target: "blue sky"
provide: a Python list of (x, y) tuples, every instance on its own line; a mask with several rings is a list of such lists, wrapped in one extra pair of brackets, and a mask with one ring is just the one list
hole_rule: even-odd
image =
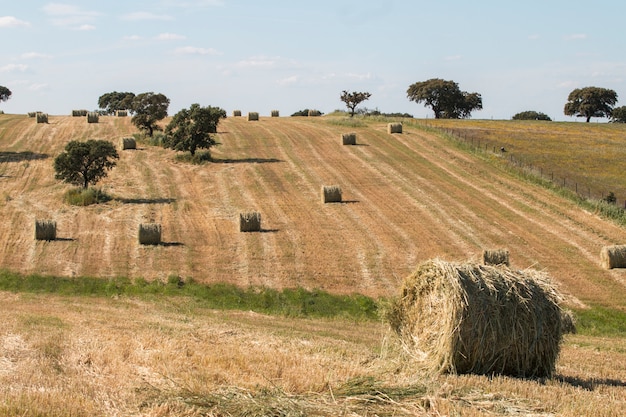
[(571, 90), (592, 85), (616, 90), (620, 106), (626, 104), (625, 2), (603, 0), (589, 1), (529, 0), (522, 2), (487, 1), (355, 0), (272, 1), (244, 0), (58, 1), (0, 1), (0, 84), (14, 92), (10, 100), (0, 104), (5, 113), (22, 113), (38, 110), (53, 114), (69, 114), (72, 109), (96, 109), (99, 96), (110, 91), (153, 92), (166, 94), (171, 100), (170, 115), (195, 103), (222, 107), (229, 113), (234, 109), (267, 114), (277, 108), (283, 117), (303, 108), (316, 108), (326, 113), (346, 106), (338, 99), (342, 90), (371, 92), (372, 97), (361, 106), (386, 112), (407, 112), (417, 117), (434, 117), (429, 109), (408, 100), (405, 93), (411, 83), (432, 78), (454, 79), (462, 90), (482, 94), (484, 109), (473, 113), (476, 119), (509, 119), (520, 110), (542, 111), (555, 120), (577, 120), (563, 115), (563, 107)]

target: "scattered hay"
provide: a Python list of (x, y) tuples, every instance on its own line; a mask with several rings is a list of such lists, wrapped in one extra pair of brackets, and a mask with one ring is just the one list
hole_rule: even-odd
[(116, 116), (119, 117), (127, 117), (128, 115), (128, 111), (126, 110), (117, 110), (116, 112)]
[(342, 144), (345, 145), (356, 145), (356, 133), (345, 133), (341, 135), (342, 139)]
[(397, 133), (401, 134), (402, 132), (402, 123), (388, 123), (387, 129), (389, 134), (393, 134)]
[(87, 122), (90, 123), (98, 123), (99, 121), (99, 114), (96, 112), (88, 112), (87, 117)]
[(48, 123), (48, 114), (39, 112), (37, 113), (36, 114), (36, 123)]
[(500, 249), (496, 250), (483, 250), (483, 265), (492, 265), (496, 266), (501, 265), (510, 266), (509, 261), (509, 253), (508, 249)]
[(248, 121), (258, 121), (259, 119), (259, 113), (257, 112), (249, 112), (248, 115)]
[(72, 110), (72, 117), (83, 117), (87, 116), (88, 111), (84, 109), (79, 109), (81, 110)]
[(279, 111), (277, 110), (272, 110), (271, 113), (271, 117), (279, 117)]
[(444, 373), (502, 374), (520, 377), (549, 377), (554, 373), (563, 333), (573, 330), (572, 316), (560, 308), (562, 297), (544, 274), (533, 270), (515, 271), (508, 268), (466, 263), (450, 263), (439, 260), (430, 260), (420, 265), (415, 272), (404, 280), (401, 297), (394, 301), (386, 316), (390, 324), (411, 352), (424, 355), (432, 369)]
[(257, 232), (261, 231), (261, 214), (258, 212), (245, 212), (240, 214), (240, 232)]
[(336, 185), (332, 186), (322, 186), (321, 192), (322, 202), (327, 203), (342, 202), (342, 188)]
[(126, 137), (121, 139), (120, 143), (122, 151), (123, 150), (132, 150), (136, 149), (136, 141), (134, 138), (130, 137)]
[(154, 223), (149, 223), (145, 224), (140, 224), (139, 229), (138, 238), (140, 244), (145, 245), (159, 245), (161, 242), (161, 237), (162, 229), (160, 224)]
[(241, 110), (234, 110), (232, 114), (234, 118), (235, 117), (241, 117), (242, 113)]
[(321, 116), (321, 112), (319, 110), (315, 110), (313, 109), (308, 111), (308, 116), (311, 117), (316, 117)]
[(35, 239), (40, 240), (51, 241), (56, 239), (56, 230), (57, 226), (55, 221), (47, 220), (35, 220)]
[(612, 246), (606, 246), (602, 248), (600, 254), (602, 266), (606, 269), (621, 268), (626, 268), (626, 245), (614, 245)]

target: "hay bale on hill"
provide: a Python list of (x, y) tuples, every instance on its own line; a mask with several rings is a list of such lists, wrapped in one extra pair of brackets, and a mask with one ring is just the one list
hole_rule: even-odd
[(232, 114), (234, 118), (235, 117), (240, 117), (242, 114), (241, 110), (234, 110)]
[(39, 112), (28, 112), (27, 114), (29, 118), (35, 118), (38, 113), (41, 113)]
[(126, 110), (117, 110), (116, 112), (116, 116), (119, 117), (127, 117), (128, 115), (128, 111)]
[(387, 315), (390, 325), (412, 352), (424, 354), (433, 370), (446, 373), (500, 374), (523, 377), (550, 377), (554, 371), (563, 334), (574, 329), (571, 315), (561, 308), (562, 297), (544, 274), (532, 270), (516, 271), (506, 268), (467, 263), (450, 263), (439, 260), (430, 260), (420, 265), (414, 273), (405, 279), (400, 297), (394, 302)]
[(48, 114), (39, 112), (37, 113), (36, 114), (36, 123), (48, 123)]
[(387, 129), (389, 134), (393, 134), (397, 133), (401, 134), (403, 132), (402, 127), (402, 123), (388, 123), (388, 129)]
[(72, 117), (83, 117), (87, 115), (88, 111), (83, 109), (78, 109), (80, 110), (72, 110)]
[(602, 248), (600, 254), (602, 266), (606, 269), (621, 268), (626, 268), (626, 245), (614, 245), (612, 246), (606, 246)]
[(336, 185), (332, 186), (322, 186), (321, 192), (322, 202), (327, 203), (342, 202), (342, 188)]
[(261, 214), (258, 212), (245, 212), (240, 214), (240, 232), (257, 232), (261, 231)]
[(56, 232), (57, 226), (55, 221), (47, 220), (35, 220), (35, 240), (43, 240), (50, 241), (56, 239)]
[(308, 111), (308, 116), (311, 117), (316, 117), (321, 116), (321, 112), (318, 110), (313, 109)]
[(250, 112), (249, 111), (247, 120), (250, 121), (258, 121), (259, 119), (259, 113), (257, 112)]
[(279, 117), (279, 110), (271, 110), (271, 117)]
[(510, 266), (509, 261), (509, 253), (508, 249), (500, 249), (496, 250), (483, 250), (483, 265), (492, 265), (496, 266), (501, 265)]
[(87, 117), (87, 122), (90, 123), (98, 123), (99, 121), (99, 114), (96, 112), (88, 112)]
[(126, 137), (121, 139), (121, 149), (123, 150), (127, 150), (132, 149), (132, 150), (136, 149), (136, 141), (134, 138), (130, 137)]
[(139, 228), (138, 237), (139, 243), (143, 245), (159, 245), (161, 242), (161, 237), (162, 229), (160, 224), (154, 223), (148, 223), (144, 224), (140, 224)]
[(342, 139), (342, 144), (345, 145), (356, 145), (356, 133), (345, 133), (341, 135)]

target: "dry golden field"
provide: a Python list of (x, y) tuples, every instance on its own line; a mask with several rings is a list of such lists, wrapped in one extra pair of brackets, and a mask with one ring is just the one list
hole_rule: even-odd
[[(277, 288), (303, 287), (344, 294), (356, 292), (375, 297), (395, 296), (402, 280), (423, 260), (436, 257), (456, 261), (479, 258), (484, 249), (509, 248), (513, 268), (545, 270), (559, 285), (573, 308), (596, 305), (626, 310), (626, 271), (601, 269), (599, 254), (602, 246), (626, 242), (626, 230), (542, 188), (523, 182), (418, 127), (405, 125), (403, 134), (388, 135), (386, 122), (368, 122), (359, 127), (346, 127), (323, 118), (229, 118), (220, 122), (212, 164), (196, 165), (176, 161), (173, 151), (141, 144), (137, 150), (120, 151), (118, 166), (98, 185), (115, 199), (109, 203), (86, 207), (68, 206), (61, 201), (68, 186), (54, 179), (53, 160), (72, 139), (104, 139), (116, 142), (136, 131), (128, 118), (101, 117), (98, 124), (88, 124), (85, 119), (51, 115), (47, 125), (22, 116), (0, 114), (0, 269), (64, 276), (124, 277), (166, 280), (172, 274), (207, 283), (223, 282)], [(471, 376), (429, 376), (401, 351), (383, 323), (292, 319), (241, 312), (206, 311), (181, 300), (94, 299), (0, 293), (0, 415), (20, 416), (69, 415), (215, 416), (252, 415), (267, 406), (267, 415), (373, 416), (378, 415), (588, 415), (605, 416), (626, 415), (626, 340), (568, 336), (557, 369), (557, 377), (547, 382)], [(139, 224), (152, 221), (162, 224), (164, 245), (144, 247), (136, 243)], [(35, 219), (56, 220), (59, 239), (51, 242), (34, 241)], [(239, 233), (239, 213), (258, 210), (262, 216), (262, 233)], [(339, 185), (343, 192), (343, 203), (321, 204), (320, 190), (323, 185)], [(341, 146), (341, 133), (357, 132), (357, 146)]]

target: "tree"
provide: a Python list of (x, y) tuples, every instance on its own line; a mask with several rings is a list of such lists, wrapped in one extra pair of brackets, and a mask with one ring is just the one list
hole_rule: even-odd
[(74, 185), (81, 186), (86, 189), (91, 184), (95, 184), (107, 175), (107, 171), (113, 168), (116, 164), (115, 159), (119, 159), (119, 155), (112, 143), (104, 140), (92, 140), (84, 142), (78, 141), (72, 141), (67, 144), (64, 152), (58, 155), (54, 160), (55, 178)]
[(152, 137), (154, 131), (159, 129), (157, 122), (167, 117), (167, 112), (170, 101), (164, 94), (149, 92), (136, 95), (132, 102), (131, 109), (135, 114), (132, 118), (131, 121), (137, 128), (147, 130), (148, 132), (148, 136)]
[(564, 114), (569, 116), (586, 117), (586, 123), (590, 121), (591, 117), (611, 117), (612, 113), (613, 107), (617, 102), (617, 94), (614, 90), (596, 87), (587, 87), (576, 89), (571, 92), (568, 97), (568, 101), (564, 107)]
[(175, 114), (165, 130), (166, 136), (163, 142), (164, 147), (173, 149), (177, 151), (189, 151), (193, 157), (198, 148), (208, 149), (216, 144), (211, 134), (217, 132), (217, 126), (221, 118), (226, 118), (226, 111), (218, 107), (202, 107), (196, 103), (188, 109), (183, 109)]
[(362, 102), (369, 99), (371, 97), (371, 93), (367, 92), (354, 92), (350, 93), (344, 89), (341, 94), (340, 98), (346, 105), (350, 111), (350, 117), (354, 117), (356, 107)]
[(611, 115), (611, 122), (616, 123), (626, 123), (626, 106), (622, 106), (620, 107), (614, 108)]
[(457, 119), (470, 117), (472, 111), (482, 109), (482, 99), (480, 94), (476, 93), (468, 93), (460, 90), (456, 82), (439, 79), (432, 79), (415, 83), (409, 86), (407, 93), (409, 100), (417, 103), (424, 102), (424, 105), (431, 108), (434, 112), (436, 118)]
[(533, 111), (525, 111), (518, 113), (512, 117), (512, 120), (536, 120), (551, 121), (551, 118), (545, 114), (541, 112)]
[(131, 110), (135, 94), (131, 92), (121, 92), (113, 91), (115, 92), (106, 93), (99, 97), (98, 101), (98, 105), (100, 109), (104, 109), (107, 114), (113, 114), (119, 110)]
[(12, 93), (7, 87), (1, 86), (0, 87), (0, 102), (6, 101), (11, 97)]

